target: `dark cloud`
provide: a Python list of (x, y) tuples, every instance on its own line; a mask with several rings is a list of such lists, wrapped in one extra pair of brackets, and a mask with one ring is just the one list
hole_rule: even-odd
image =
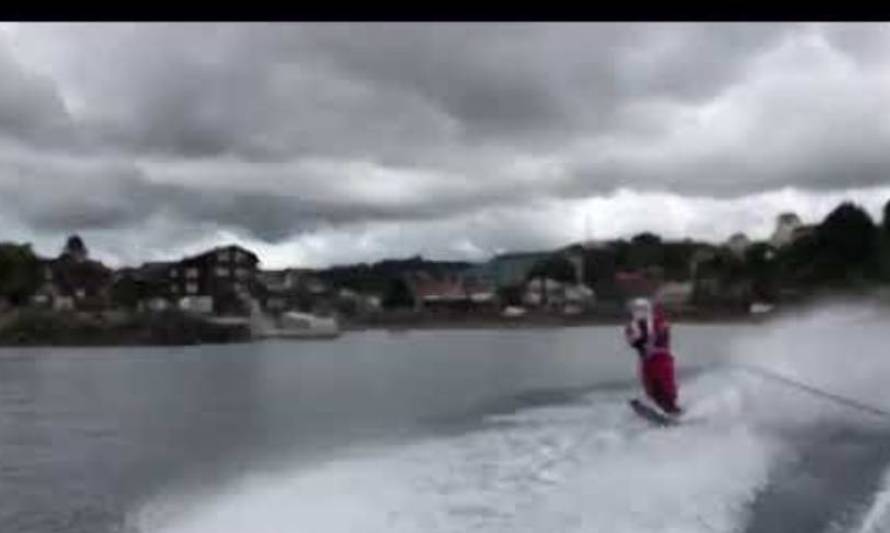
[(29, 72), (17, 63), (0, 40), (0, 109), (0, 135), (11, 139), (46, 147), (73, 142), (70, 118), (52, 80)]
[(624, 107), (642, 99), (693, 102), (710, 98), (737, 81), (747, 63), (786, 31), (783, 26), (693, 25), (589, 25), (567, 24), (507, 25), (452, 24), (434, 25), (329, 25), (159, 26), (116, 28), (63, 27), (62, 38), (81, 47), (80, 69), (91, 74), (81, 85), (94, 105), (87, 108), (104, 141), (137, 152), (145, 150), (190, 157), (230, 153), (249, 158), (284, 158), (309, 154), (345, 157), (385, 157), (407, 161), (418, 151), (471, 150), (480, 144), (519, 144), (523, 150), (551, 149), (578, 135), (601, 135), (622, 127), (620, 114)]
[(4, 211), (15, 213), (31, 226), (44, 231), (77, 231), (85, 229), (126, 228), (143, 220), (157, 208), (150, 188), (134, 169), (115, 165), (106, 166), (82, 165), (70, 160), (16, 159), (0, 158), (0, 169), (3, 177), (0, 181), (0, 206)]
[(887, 41), (890, 36), (890, 27), (882, 23), (862, 24), (826, 24), (822, 29), (827, 40), (835, 49), (845, 54), (865, 68), (870, 68), (882, 63), (886, 64), (888, 60), (887, 51)]

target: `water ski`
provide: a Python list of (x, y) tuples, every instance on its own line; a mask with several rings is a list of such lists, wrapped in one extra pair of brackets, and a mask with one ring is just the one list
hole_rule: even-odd
[(666, 426), (678, 424), (678, 420), (675, 418), (660, 411), (637, 398), (629, 399), (629, 404), (636, 413), (647, 420), (658, 425)]

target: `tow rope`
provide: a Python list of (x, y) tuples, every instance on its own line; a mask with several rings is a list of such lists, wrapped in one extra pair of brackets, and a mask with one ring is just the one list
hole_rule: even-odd
[(733, 367), (759, 376), (764, 379), (770, 380), (837, 404), (845, 406), (852, 409), (864, 412), (890, 420), (890, 411), (871, 405), (834, 393), (819, 388), (788, 377), (778, 373), (756, 366), (736, 364)]

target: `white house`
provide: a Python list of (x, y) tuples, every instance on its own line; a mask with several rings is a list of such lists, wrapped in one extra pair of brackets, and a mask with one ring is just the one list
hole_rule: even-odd
[(545, 305), (549, 308), (559, 308), (566, 312), (574, 312), (579, 313), (595, 301), (595, 295), (592, 289), (583, 284), (565, 284), (549, 278), (544, 279), (536, 278), (529, 281), (526, 285), (522, 303), (530, 307), (540, 307)]
[(583, 284), (576, 284), (574, 285), (567, 285), (565, 288), (565, 298), (567, 302), (584, 305), (588, 305), (594, 302), (595, 296), (593, 289)]
[(732, 253), (738, 257), (742, 257), (747, 249), (751, 246), (751, 240), (743, 233), (739, 232), (732, 235), (726, 242), (726, 246)]
[(544, 305), (545, 301), (548, 306), (558, 306), (563, 304), (565, 300), (565, 293), (563, 284), (551, 278), (534, 278), (526, 284), (523, 296), (523, 303), (528, 306), (533, 307), (538, 307)]
[(165, 311), (171, 307), (170, 302), (166, 298), (160, 297), (152, 297), (144, 300), (140, 301), (138, 305), (139, 309), (144, 311), (159, 312)]
[(667, 307), (682, 307), (690, 302), (693, 291), (693, 282), (666, 282), (658, 289), (655, 295), (656, 300), (659, 301)]
[(179, 299), (179, 308), (182, 310), (202, 314), (211, 314), (213, 311), (213, 296), (185, 296)]
[(777, 248), (790, 244), (794, 239), (795, 231), (803, 225), (801, 220), (798, 215), (792, 212), (787, 212), (779, 215), (776, 220), (776, 227), (770, 240), (771, 244)]

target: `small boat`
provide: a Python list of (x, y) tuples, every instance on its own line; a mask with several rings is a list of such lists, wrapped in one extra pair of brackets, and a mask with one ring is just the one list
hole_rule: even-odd
[(337, 320), (332, 317), (321, 317), (307, 313), (292, 311), (284, 313), (277, 318), (273, 326), (266, 328), (261, 336), (275, 338), (337, 338), (341, 333)]
[(501, 314), (505, 317), (513, 318), (525, 316), (528, 313), (524, 307), (514, 306), (506, 306)]
[(760, 302), (755, 302), (750, 305), (749, 310), (750, 314), (760, 315), (770, 313), (775, 307), (771, 304)]

